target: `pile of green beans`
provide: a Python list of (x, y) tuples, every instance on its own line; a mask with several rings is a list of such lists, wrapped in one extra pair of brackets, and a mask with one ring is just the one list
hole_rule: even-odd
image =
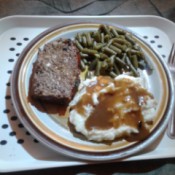
[(113, 27), (106, 25), (100, 25), (97, 31), (93, 31), (82, 33), (77, 33), (75, 39), (75, 43), (80, 52), (81, 60), (81, 69), (82, 71), (86, 70), (87, 74), (86, 73), (86, 78), (90, 78), (93, 76), (106, 75), (110, 76), (114, 78), (118, 75), (124, 72), (130, 72), (134, 76), (139, 77), (138, 68), (143, 69), (147, 66), (147, 63), (144, 55), (140, 48), (134, 39), (131, 34), (121, 29)]

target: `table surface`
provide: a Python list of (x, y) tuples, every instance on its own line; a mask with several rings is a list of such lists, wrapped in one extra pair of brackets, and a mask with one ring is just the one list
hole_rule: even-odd
[[(11, 15), (75, 15), (155, 15), (164, 17), (174, 22), (175, 22), (175, 0), (83, 0), (21, 0), (0, 0), (0, 18)], [(57, 175), (61, 174), (68, 175), (121, 175), (135, 174), (138, 175), (142, 174), (155, 175), (175, 175), (175, 157), (174, 159), (146, 160), (142, 161), (122, 162), (118, 162), (103, 164), (87, 165), (71, 167), (61, 168), (56, 168), (40, 170), (34, 170), (22, 172), (6, 173), (7, 175), (9, 174), (20, 175), (24, 174), (28, 175), (30, 174), (35, 175), (39, 174), (46, 175)]]

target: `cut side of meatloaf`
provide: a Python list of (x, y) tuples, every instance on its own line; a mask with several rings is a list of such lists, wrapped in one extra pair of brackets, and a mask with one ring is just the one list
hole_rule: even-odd
[(71, 100), (75, 93), (79, 82), (79, 76), (80, 72), (79, 65), (80, 59), (79, 52), (72, 40), (66, 39), (60, 39), (55, 41), (48, 43), (44, 46), (43, 50), (39, 50), (38, 57), (36, 61), (33, 65), (32, 75), (30, 81), (30, 95), (32, 98), (41, 100), (49, 102), (56, 102), (66, 104)]

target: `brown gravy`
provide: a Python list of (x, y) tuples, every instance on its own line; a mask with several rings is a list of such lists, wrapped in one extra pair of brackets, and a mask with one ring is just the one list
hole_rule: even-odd
[[(94, 106), (94, 110), (86, 121), (85, 125), (88, 130), (92, 130), (93, 128), (100, 129), (108, 129), (113, 127), (117, 128), (124, 124), (139, 129), (140, 133), (137, 136), (139, 140), (146, 136), (149, 132), (147, 130), (144, 125), (143, 117), (141, 111), (141, 103), (144, 103), (147, 97), (154, 98), (148, 91), (143, 88), (138, 84), (136, 84), (132, 81), (130, 79), (126, 79), (114, 80), (109, 77), (101, 77), (103, 76), (97, 78), (97, 84), (92, 84), (87, 87), (87, 93), (83, 95), (82, 99), (78, 103), (74, 108), (83, 116), (85, 115), (85, 111), (83, 107), (89, 104)], [(91, 97), (94, 92), (97, 92), (109, 84), (110, 83), (115, 83), (115, 89), (109, 88), (107, 93), (101, 93), (98, 98), (99, 102), (95, 107), (93, 104), (92, 97)]]
[(35, 106), (39, 111), (50, 114), (57, 114), (59, 116), (63, 116), (61, 117), (65, 116), (66, 110), (67, 110), (67, 106), (63, 105), (60, 105), (52, 103), (47, 102), (40, 100), (32, 99), (30, 94), (28, 97), (28, 102), (32, 104), (31, 105)]

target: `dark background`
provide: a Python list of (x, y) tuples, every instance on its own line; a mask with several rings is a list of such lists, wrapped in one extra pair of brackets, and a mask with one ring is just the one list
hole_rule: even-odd
[(0, 17), (3, 17), (11, 15), (68, 15), (156, 15), (164, 17), (169, 19), (175, 22), (175, 0), (0, 0)]

